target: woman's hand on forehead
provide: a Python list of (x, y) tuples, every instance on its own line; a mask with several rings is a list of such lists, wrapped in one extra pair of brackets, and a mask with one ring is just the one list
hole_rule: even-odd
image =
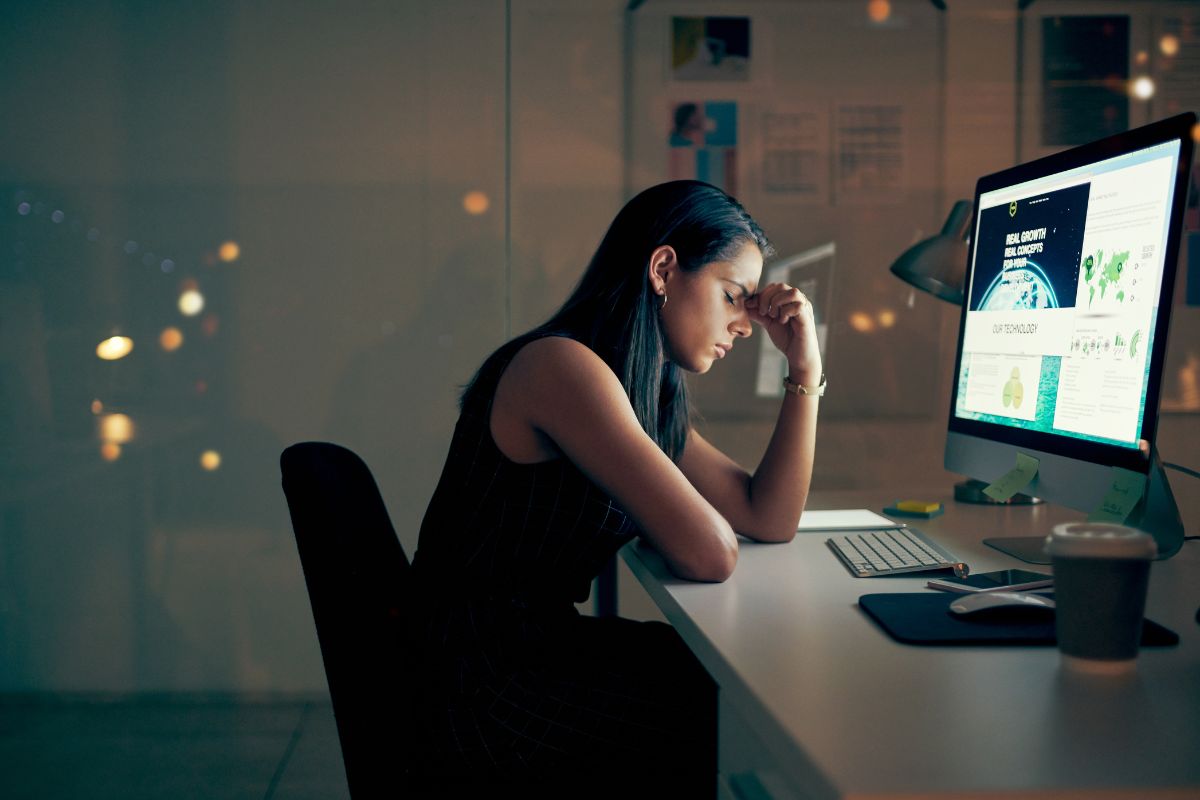
[(800, 291), (785, 283), (770, 283), (746, 299), (746, 307), (755, 312), (754, 315), (763, 325), (772, 320), (786, 321), (800, 316), (808, 304), (808, 300)]

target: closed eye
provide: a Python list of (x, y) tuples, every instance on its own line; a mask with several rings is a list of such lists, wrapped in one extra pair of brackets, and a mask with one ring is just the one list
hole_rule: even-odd
[(724, 292), (725, 297), (730, 305), (736, 305), (735, 299), (730, 292)]

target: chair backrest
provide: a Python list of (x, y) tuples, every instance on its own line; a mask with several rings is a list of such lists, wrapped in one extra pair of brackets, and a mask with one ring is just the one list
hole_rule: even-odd
[(282, 481), (310, 599), (334, 711), (350, 791), (353, 797), (378, 796), (384, 787), (400, 787), (405, 783), (411, 749), (402, 621), (410, 565), (397, 538), (378, 488), (366, 464), (349, 449), (329, 443), (307, 442), (288, 447), (281, 456)]

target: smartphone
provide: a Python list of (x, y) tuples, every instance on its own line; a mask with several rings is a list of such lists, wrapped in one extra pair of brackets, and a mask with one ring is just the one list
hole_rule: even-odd
[(985, 573), (974, 574), (961, 578), (951, 576), (928, 580), (927, 587), (946, 591), (957, 592), (1019, 591), (1048, 587), (1053, 585), (1052, 575), (1020, 569), (1011, 569)]

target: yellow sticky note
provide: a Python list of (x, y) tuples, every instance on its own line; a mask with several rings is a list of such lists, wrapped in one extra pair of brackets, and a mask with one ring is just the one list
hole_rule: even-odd
[(1019, 452), (1016, 456), (1016, 466), (991, 484), (983, 490), (986, 495), (997, 501), (1002, 502), (1009, 500), (1014, 495), (1029, 485), (1037, 473), (1039, 465), (1038, 459)]
[(1116, 467), (1111, 467), (1112, 480), (1109, 488), (1099, 506), (1090, 513), (1087, 519), (1091, 522), (1102, 522), (1123, 523), (1141, 498), (1145, 490), (1146, 476), (1140, 473)]
[(940, 503), (912, 500), (902, 500), (895, 503), (895, 508), (904, 511), (920, 513), (931, 513), (940, 508)]

